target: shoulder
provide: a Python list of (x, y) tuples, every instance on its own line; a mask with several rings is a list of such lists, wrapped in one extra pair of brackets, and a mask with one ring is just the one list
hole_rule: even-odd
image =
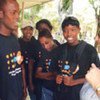
[(55, 55), (59, 55), (63, 54), (63, 53), (65, 50), (67, 46), (67, 43), (63, 43), (65, 44), (62, 44), (57, 47), (53, 50), (53, 52)]
[(86, 42), (84, 43), (86, 43), (85, 50), (89, 52), (97, 52), (95, 48), (95, 47), (90, 44)]
[(67, 48), (65, 47), (67, 47), (67, 43), (65, 43), (60, 45), (56, 48), (60, 50)]
[(55, 38), (54, 40), (55, 43), (58, 47), (60, 44)]

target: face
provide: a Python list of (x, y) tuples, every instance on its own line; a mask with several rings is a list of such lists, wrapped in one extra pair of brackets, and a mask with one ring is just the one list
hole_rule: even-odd
[(51, 38), (41, 37), (40, 36), (39, 41), (43, 47), (44, 48), (48, 51), (51, 51), (53, 46), (53, 40)]
[(65, 26), (65, 28), (63, 30), (63, 34), (65, 38), (70, 45), (76, 45), (78, 42), (78, 38), (77, 38), (79, 31), (80, 33), (80, 28), (76, 26), (68, 25), (70, 26)]
[(41, 25), (40, 23), (39, 31), (43, 31), (41, 30), (46, 29), (50, 31), (51, 31), (47, 24), (43, 23)]
[(100, 37), (97, 35), (96, 34), (95, 41), (97, 44), (100, 44)]
[(2, 17), (2, 25), (6, 28), (4, 29), (11, 30), (17, 30), (18, 26), (19, 10), (19, 7), (17, 2), (13, 0), (9, 0), (6, 2), (8, 3), (4, 5), (2, 13), (3, 14)]
[(23, 38), (28, 41), (31, 40), (33, 33), (33, 28), (31, 27), (25, 27), (23, 30), (22, 28)]

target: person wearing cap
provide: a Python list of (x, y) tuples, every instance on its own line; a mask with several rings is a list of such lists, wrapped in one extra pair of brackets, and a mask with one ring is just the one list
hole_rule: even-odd
[(34, 28), (33, 27), (32, 23), (30, 22), (23, 22), (21, 29), (23, 35), (20, 39), (19, 37), (19, 41), (21, 49), (22, 54), (24, 58), (22, 66), (24, 66), (25, 70), (26, 79), (26, 83), (29, 93), (31, 100), (35, 100), (34, 90), (34, 86), (32, 81), (33, 77), (33, 73), (31, 73), (29, 73), (29, 69), (31, 68), (32, 72), (33, 72), (34, 60), (34, 53), (36, 46), (37, 42), (33, 35)]
[(55, 58), (54, 57), (54, 61), (52, 61), (51, 66), (55, 67), (57, 68), (55, 68), (58, 74), (56, 78), (57, 87), (57, 91), (56, 91), (54, 99), (57, 100), (80, 100), (80, 96), (79, 94), (84, 82), (85, 82), (85, 75), (90, 67), (92, 63), (96, 64), (96, 66), (100, 66), (99, 63), (99, 59), (95, 48), (89, 44), (83, 41), (78, 40), (78, 35), (80, 32), (80, 24), (76, 17), (70, 16), (68, 17), (67, 17), (63, 20), (62, 25), (63, 35), (67, 42), (58, 47), (58, 52)]

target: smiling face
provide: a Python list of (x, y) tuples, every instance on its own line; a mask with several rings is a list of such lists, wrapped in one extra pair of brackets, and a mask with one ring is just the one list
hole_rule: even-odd
[(0, 19), (2, 19), (2, 23), (1, 23), (3, 27), (7, 30), (12, 31), (13, 30), (17, 30), (18, 26), (19, 10), (19, 6), (18, 3), (14, 0), (7, 0), (7, 3), (3, 6), (2, 15), (2, 17), (0, 14)]
[(78, 44), (78, 38), (77, 37), (80, 31), (80, 28), (78, 26), (74, 26), (69, 24), (69, 25), (64, 27), (63, 32), (63, 34), (65, 38), (70, 45), (74, 45)]
[(22, 29), (22, 31), (24, 40), (29, 41), (31, 40), (33, 33), (33, 28), (29, 26), (28, 26)]

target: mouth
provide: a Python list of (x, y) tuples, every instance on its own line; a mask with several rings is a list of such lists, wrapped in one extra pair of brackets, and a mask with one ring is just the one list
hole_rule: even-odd
[(18, 26), (18, 22), (15, 22), (15, 26)]
[(68, 41), (72, 41), (74, 39), (72, 37), (68, 37), (67, 39)]

